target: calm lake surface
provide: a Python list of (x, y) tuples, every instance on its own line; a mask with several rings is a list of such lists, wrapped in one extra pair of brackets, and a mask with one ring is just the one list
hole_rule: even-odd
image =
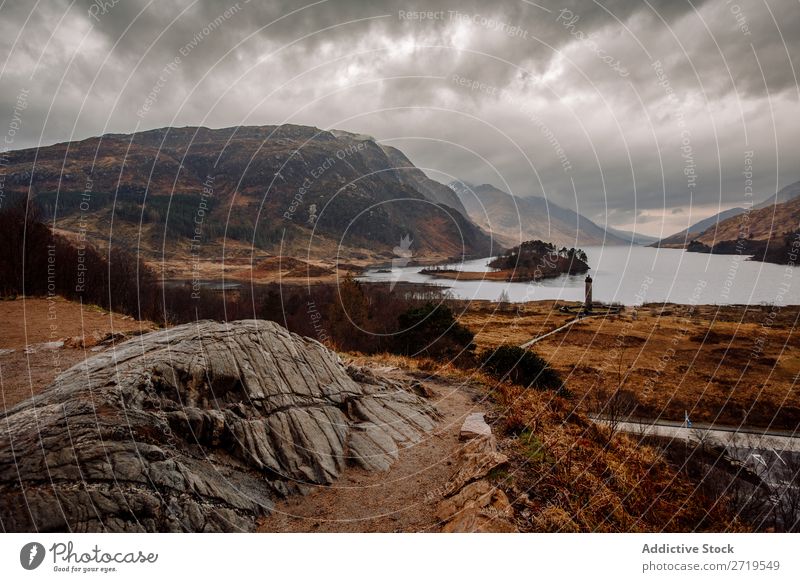
[[(630, 246), (609, 246), (605, 247), (585, 247), (593, 281), (593, 297), (595, 301), (619, 302), (625, 305), (634, 305), (646, 302), (668, 302), (688, 304), (750, 304), (773, 303), (780, 305), (800, 305), (800, 267), (788, 267), (752, 261), (743, 256), (688, 253), (682, 250)], [(433, 278), (419, 273), (421, 266), (394, 268), (391, 273), (381, 273), (376, 269), (366, 271), (360, 279), (370, 281), (394, 281), (434, 283), (449, 289), (454, 296), (461, 299), (497, 300), (505, 290), (510, 300), (515, 302), (551, 299), (583, 301), (585, 276), (564, 276), (535, 283), (512, 283), (485, 281), (454, 281)], [(453, 267), (469, 271), (487, 271), (488, 258), (464, 262)]]

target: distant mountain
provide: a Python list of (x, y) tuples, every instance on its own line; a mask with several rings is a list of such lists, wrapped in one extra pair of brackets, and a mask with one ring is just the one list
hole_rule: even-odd
[[(732, 236), (734, 240), (739, 235), (733, 234), (733, 222), (727, 222), (723, 228), (722, 223), (746, 212), (744, 208), (737, 207), (730, 209), (698, 222), (685, 230), (667, 237), (652, 245), (670, 248), (686, 248), (693, 240), (700, 240), (703, 245), (712, 241), (718, 242), (732, 239), (725, 238)], [(800, 180), (785, 187), (752, 207), (749, 219), (753, 220), (753, 211), (773, 207), (791, 201), (800, 197)], [(777, 225), (773, 228), (760, 220), (750, 225), (754, 240), (767, 240), (770, 232), (779, 232)], [(778, 220), (780, 223), (780, 216), (786, 214), (786, 208), (777, 211)], [(718, 233), (710, 232), (718, 224)], [(759, 214), (759, 218), (767, 216)], [(736, 225), (737, 232), (740, 226)]]
[(512, 247), (528, 240), (540, 239), (560, 246), (575, 247), (591, 245), (630, 245), (630, 237), (626, 238), (608, 232), (587, 218), (573, 211), (559, 206), (540, 197), (521, 197), (513, 196), (489, 184), (476, 186), (457, 181), (449, 184), (450, 188), (457, 194), (471, 219), (491, 234), (501, 245)]
[(753, 207), (745, 216), (735, 215), (712, 225), (701, 232), (692, 235), (685, 244), (680, 246), (690, 252), (696, 252), (718, 254), (735, 254), (749, 256), (754, 260), (783, 264), (797, 265), (797, 246), (800, 235), (800, 196), (791, 194), (796, 191), (797, 184), (793, 184), (769, 198), (766, 202)]
[(800, 196), (800, 180), (785, 187), (772, 196), (766, 199), (762, 202), (754, 206), (755, 209), (765, 208), (765, 207), (790, 201)]
[(655, 247), (672, 248), (683, 248), (695, 238), (708, 229), (727, 219), (737, 216), (745, 212), (744, 208), (735, 207), (737, 208), (728, 209), (708, 218), (702, 220), (694, 224), (687, 229), (655, 242), (651, 246)]
[(642, 234), (630, 231), (618, 229), (606, 226), (605, 230), (610, 233), (626, 241), (626, 244), (633, 243), (631, 244), (643, 246), (651, 244), (658, 241), (657, 237)]
[(772, 239), (781, 239), (787, 234), (796, 231), (800, 222), (800, 196), (786, 202), (759, 208), (754, 208), (749, 214), (746, 221), (736, 216), (723, 221), (716, 226), (707, 229), (693, 239), (699, 243), (712, 248), (721, 243), (729, 243), (738, 239), (744, 233), (746, 239), (754, 241), (768, 241)]
[(224, 248), (226, 253), (239, 249), (244, 256), (253, 246), (268, 252), (336, 257), (337, 253), (365, 259), (393, 257), (393, 249), (408, 236), (414, 256), (488, 256), (491, 238), (471, 221), (457, 196), (447, 187), (428, 178), (397, 148), (382, 146), (368, 136), (295, 125), (211, 129), (200, 127), (165, 128), (130, 134), (109, 134), (76, 142), (5, 153), (5, 188), (7, 195), (32, 193), (59, 231), (84, 234), (99, 244), (107, 244), (110, 239), (140, 248), (147, 258), (183, 257), (199, 244), (204, 251)]
[(751, 256), (753, 260), (794, 266), (798, 264), (798, 241), (800, 241), (800, 196), (784, 202), (752, 210), (744, 221), (741, 217), (732, 217), (705, 231), (691, 241), (685, 249), (690, 252)]

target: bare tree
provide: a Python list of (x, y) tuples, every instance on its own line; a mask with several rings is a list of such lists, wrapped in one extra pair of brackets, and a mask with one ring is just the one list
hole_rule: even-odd
[(787, 532), (800, 532), (800, 455), (792, 452), (779, 453), (774, 451), (779, 461), (778, 468), (775, 472), (773, 494), (775, 498), (774, 511), (774, 521), (776, 530)]
[(594, 410), (595, 414), (605, 421), (609, 429), (608, 442), (612, 439), (619, 429), (620, 424), (630, 419), (638, 407), (638, 401), (634, 392), (625, 388), (630, 369), (626, 366), (624, 348), (619, 349), (615, 365), (614, 378), (610, 386), (602, 369), (598, 374), (598, 382), (599, 386), (596, 392)]

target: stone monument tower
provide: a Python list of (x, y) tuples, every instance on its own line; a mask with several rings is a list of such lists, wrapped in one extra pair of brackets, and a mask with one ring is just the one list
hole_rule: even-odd
[(591, 312), (592, 308), (592, 285), (593, 281), (590, 275), (587, 274), (585, 281), (585, 291), (584, 312)]

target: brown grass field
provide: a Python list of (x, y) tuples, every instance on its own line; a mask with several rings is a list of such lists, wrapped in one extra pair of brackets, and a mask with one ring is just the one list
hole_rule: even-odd
[[(767, 306), (694, 306), (659, 304), (636, 309), (628, 308), (618, 315), (588, 318), (537, 343), (533, 348), (562, 374), (568, 388), (587, 409), (600, 388), (613, 389), (619, 386), (634, 393), (639, 401), (639, 415), (682, 421), (687, 410), (692, 420), (734, 425), (746, 425), (793, 431), (800, 427), (800, 395), (796, 383), (800, 369), (800, 336), (794, 331), (800, 311), (797, 306), (778, 308)], [(555, 302), (543, 301), (499, 308), (497, 303), (472, 302), (458, 320), (475, 332), (478, 348), (486, 348), (507, 344), (518, 345), (558, 327), (573, 317), (559, 312)]]
[(6, 409), (40, 392), (50, 384), (60, 372), (113, 345), (113, 340), (155, 329), (155, 325), (149, 322), (140, 322), (128, 316), (112, 313), (95, 306), (86, 306), (54, 296), (51, 300), (44, 298), (22, 298), (0, 301), (0, 318), (3, 322), (3, 332), (0, 336), (0, 409)]

